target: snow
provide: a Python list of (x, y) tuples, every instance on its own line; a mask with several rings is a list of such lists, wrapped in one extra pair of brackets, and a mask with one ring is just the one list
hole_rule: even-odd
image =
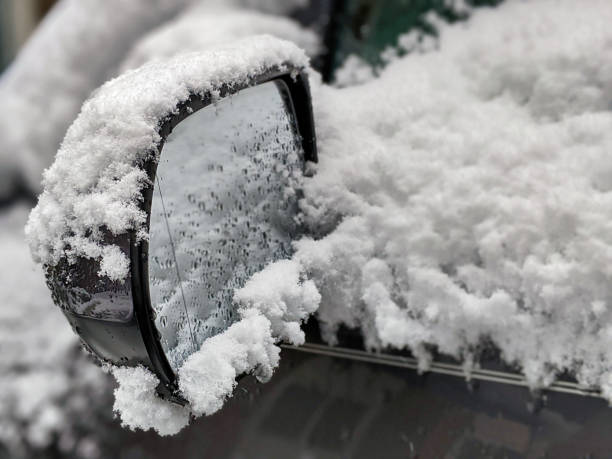
[(299, 265), (289, 260), (281, 260), (268, 266), (253, 276), (245, 286), (235, 292), (235, 301), (239, 306), (240, 320), (223, 332), (205, 341), (199, 350), (189, 357), (179, 371), (179, 387), (183, 395), (188, 399), (194, 416), (209, 415), (219, 410), (236, 385), (236, 376), (247, 373), (255, 374), (262, 383), (269, 380), (278, 364), (280, 349), (276, 343), (280, 341), (296, 345), (303, 344), (305, 338), (299, 324), (317, 308), (320, 298), (314, 284), (301, 276)]
[(298, 345), (303, 343), (305, 338), (300, 326), (300, 322), (316, 310), (320, 301), (320, 295), (313, 281), (305, 278), (298, 263), (290, 260), (282, 260), (267, 266), (264, 270), (253, 275), (247, 283), (235, 292), (234, 300), (244, 310), (254, 309), (262, 312), (271, 322), (273, 335), (278, 339)]
[(161, 435), (174, 435), (184, 428), (189, 422), (189, 410), (179, 405), (164, 401), (156, 395), (155, 390), (160, 380), (148, 370), (142, 367), (114, 367), (111, 372), (118, 382), (118, 386), (114, 393), (115, 399), (113, 410), (121, 415), (122, 425), (131, 428), (139, 427), (144, 430), (154, 429)]
[(261, 381), (268, 381), (279, 362), (280, 347), (274, 345), (274, 338), (272, 337), (269, 320), (254, 309), (243, 311), (241, 320), (232, 325), (225, 331), (205, 341), (201, 348), (190, 356), (179, 371), (179, 388), (189, 402), (195, 416), (212, 414), (221, 408), (225, 400), (232, 392), (236, 384), (236, 377), (242, 374), (254, 372)]
[(354, 86), (372, 80), (375, 76), (373, 67), (363, 59), (354, 55), (349, 55), (340, 67), (334, 72), (334, 84), (339, 87)]

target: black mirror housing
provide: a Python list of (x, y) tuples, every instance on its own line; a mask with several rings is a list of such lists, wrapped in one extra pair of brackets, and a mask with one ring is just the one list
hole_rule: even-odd
[[(121, 366), (144, 366), (156, 374), (160, 381), (158, 393), (165, 398), (183, 405), (184, 401), (178, 392), (177, 378), (163, 350), (159, 333), (155, 326), (155, 313), (151, 305), (148, 274), (149, 245), (147, 239), (142, 237), (142, 231), (149, 228), (155, 176), (159, 154), (144, 154), (135, 166), (146, 172), (148, 179), (135, 199), (140, 209), (147, 217), (144, 226), (117, 233), (103, 226), (92, 228), (92, 232), (97, 233), (101, 244), (116, 247), (129, 261), (129, 274), (123, 279), (111, 279), (101, 273), (103, 260), (94, 257), (63, 255), (55, 263), (44, 263), (47, 280), (54, 301), (62, 310), (74, 330), (81, 338), (85, 346), (104, 363)], [(289, 62), (283, 62), (276, 65), (263, 66), (259, 72), (240, 82), (224, 81), (205, 91), (192, 91), (187, 98), (178, 103), (170, 113), (158, 120), (158, 135), (157, 151), (161, 152), (167, 138), (181, 121), (220, 99), (237, 94), (242, 90), (272, 81), (285, 88), (282, 92), (286, 107), (293, 115), (306, 161), (317, 162), (316, 141), (308, 79), (305, 68)]]

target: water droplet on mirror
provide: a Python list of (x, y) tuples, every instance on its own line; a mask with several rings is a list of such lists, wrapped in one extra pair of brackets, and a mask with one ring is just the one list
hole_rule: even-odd
[(205, 108), (178, 124), (166, 143), (161, 155), (171, 159), (158, 168), (158, 174), (164, 177), (161, 188), (168, 213), (163, 211), (160, 200), (153, 199), (151, 219), (152, 234), (148, 250), (152, 259), (159, 255), (164, 261), (162, 270), (158, 264), (150, 263), (149, 278), (152, 305), (160, 314), (156, 323), (163, 335), (162, 344), (171, 365), (176, 369), (192, 351), (189, 326), (198, 346), (207, 338), (225, 329), (239, 318), (232, 300), (234, 290), (241, 287), (258, 270), (272, 261), (289, 257), (291, 246), (287, 229), (294, 228), (293, 211), (297, 206), (295, 195), (284, 194), (281, 190), (295, 186), (287, 177), (300, 177), (302, 168), (300, 145), (293, 141), (292, 121), (285, 111), (285, 104), (274, 82), (251, 89), (259, 96), (252, 98), (238, 94), (229, 108), (221, 99), (216, 107), (216, 117), (211, 117)]

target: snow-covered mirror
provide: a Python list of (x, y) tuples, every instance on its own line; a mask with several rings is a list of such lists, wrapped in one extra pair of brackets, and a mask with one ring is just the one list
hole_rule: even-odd
[(162, 148), (153, 186), (150, 223), (148, 273), (151, 303), (162, 346), (172, 368), (176, 371), (188, 356), (201, 346), (204, 340), (221, 332), (239, 318), (232, 293), (269, 262), (288, 257), (298, 228), (295, 220), (299, 183), (303, 170), (304, 155), (286, 86), (278, 80), (242, 90), (188, 116), (175, 127)]

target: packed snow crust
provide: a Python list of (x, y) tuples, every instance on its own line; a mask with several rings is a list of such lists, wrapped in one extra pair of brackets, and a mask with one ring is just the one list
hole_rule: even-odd
[(44, 174), (44, 189), (26, 227), (26, 235), (35, 260), (45, 265), (55, 265), (64, 256), (73, 259), (78, 256), (101, 259), (101, 274), (115, 280), (125, 279), (130, 264), (117, 246), (101, 244), (103, 226), (116, 235), (130, 230), (142, 231), (147, 216), (139, 208), (140, 191), (147, 182), (146, 172), (137, 166), (156, 153), (161, 138), (158, 131), (162, 120), (176, 109), (177, 105), (193, 94), (217, 94), (222, 84), (245, 84), (268, 69), (290, 65), (296, 68), (304, 67), (308, 61), (303, 51), (291, 43), (268, 36), (259, 36), (232, 43), (209, 52), (187, 53), (168, 60), (152, 62), (106, 83), (83, 106), (80, 114), (69, 129), (53, 164)]

